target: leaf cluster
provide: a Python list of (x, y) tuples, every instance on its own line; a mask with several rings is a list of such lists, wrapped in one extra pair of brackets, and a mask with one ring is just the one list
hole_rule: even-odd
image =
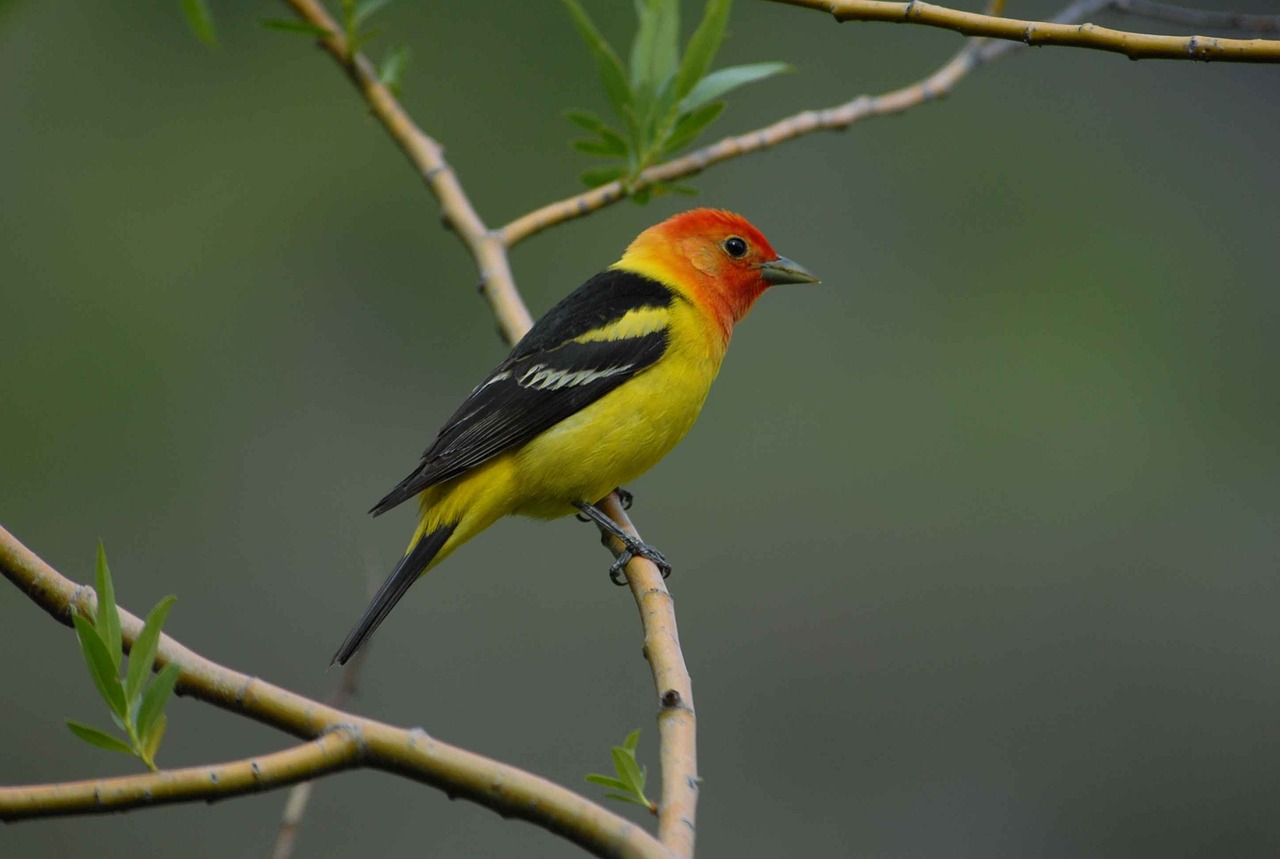
[(732, 0), (707, 0), (702, 18), (681, 55), (679, 48), (680, 21), (679, 0), (634, 0), (638, 24), (626, 69), (615, 50), (594, 24), (577, 0), (563, 0), (575, 25), (594, 58), (608, 102), (616, 121), (614, 125), (586, 110), (568, 110), (565, 117), (591, 135), (571, 142), (574, 149), (616, 162), (584, 172), (580, 178), (589, 188), (620, 180), (635, 200), (645, 203), (652, 192), (692, 190), (668, 184), (639, 187), (637, 178), (645, 169), (665, 159), (692, 143), (726, 108), (722, 97), (739, 87), (792, 69), (783, 62), (763, 62), (709, 71), (723, 41)]
[(156, 771), (155, 757), (167, 726), (164, 709), (174, 689), (180, 672), (176, 665), (168, 665), (152, 676), (161, 629), (176, 596), (168, 596), (161, 600), (147, 616), (143, 629), (131, 648), (127, 668), (123, 673), (122, 636), (114, 589), (103, 546), (99, 543), (96, 576), (97, 608), (93, 616), (76, 611), (72, 618), (80, 648), (90, 675), (116, 726), (127, 735), (127, 742), (97, 728), (68, 719), (67, 726), (76, 736), (96, 746), (138, 757), (151, 771)]
[(638, 728), (625, 738), (623, 745), (612, 747), (612, 756), (616, 777), (593, 773), (586, 776), (588, 782), (607, 788), (606, 798), (645, 806), (652, 813), (657, 814), (657, 805), (643, 794), (648, 770), (639, 765), (634, 755), (640, 732)]

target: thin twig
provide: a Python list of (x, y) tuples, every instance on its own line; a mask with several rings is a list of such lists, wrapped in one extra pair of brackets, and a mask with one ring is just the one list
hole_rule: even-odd
[[(637, 189), (689, 177), (713, 165), (819, 131), (840, 131), (861, 120), (894, 114), (947, 95), (969, 72), (1028, 44), (1014, 41), (973, 39), (941, 68), (918, 82), (875, 96), (862, 95), (835, 107), (801, 112), (763, 127), (724, 139), (641, 172), (632, 186)], [(513, 220), (499, 230), (503, 243), (509, 248), (549, 228), (589, 214), (623, 199), (627, 195), (621, 182), (614, 182), (544, 205)], [(1048, 20), (1049, 24), (1067, 26), (1109, 8), (1141, 7), (1146, 15), (1152, 7), (1158, 6), (1163, 10), (1177, 10), (1144, 0), (1078, 0)], [(1280, 17), (1223, 15), (1214, 25), (1225, 26), (1228, 18), (1245, 26), (1261, 27), (1267, 22), (1280, 28)], [(988, 12), (998, 14), (999, 8), (993, 5)]]
[(841, 22), (854, 20), (917, 24), (951, 30), (967, 36), (1019, 41), (1032, 46), (1064, 46), (1120, 53), (1133, 60), (1158, 59), (1262, 63), (1280, 63), (1280, 40), (1236, 39), (1201, 36), (1167, 36), (1116, 30), (1085, 23), (1074, 26), (1043, 21), (1013, 19), (953, 9), (918, 0), (907, 2), (888, 2), (884, 0), (773, 0), (777, 2), (828, 12)]
[[(315, 782), (308, 780), (296, 784), (290, 791), (286, 799), (280, 827), (271, 855), (272, 859), (291, 859), (296, 844), (298, 831), (307, 810)], [(371, 649), (371, 645), (367, 643), (344, 667), (337, 685), (325, 702), (336, 709), (343, 709), (357, 691), (357, 679)]]
[[(502, 816), (519, 818), (561, 835), (597, 856), (670, 859), (670, 852), (643, 829), (579, 795), (545, 779), (432, 738), (420, 729), (403, 729), (333, 708), (262, 680), (235, 671), (199, 655), (165, 633), (158, 644), (157, 666), (173, 664), (180, 668), (177, 692), (260, 722), (308, 741), (331, 734), (358, 738), (363, 766), (401, 775), (494, 810)], [(97, 600), (92, 589), (69, 581), (0, 526), (0, 572), (57, 621), (69, 626), (73, 609), (92, 614)], [(38, 817), (39, 803), (31, 801), (31, 793), (50, 789), (40, 785), (0, 788), (0, 822)], [(109, 779), (61, 804), (60, 813), (91, 814), (108, 812), (97, 799)], [(122, 639), (128, 650), (142, 630), (142, 619), (120, 608)], [(222, 784), (209, 784), (203, 796), (190, 795), (168, 801), (214, 798), (233, 793)], [(134, 807), (155, 804), (155, 793), (140, 792)], [(288, 784), (326, 770), (301, 768)]]
[(1183, 26), (1257, 33), (1261, 34), (1280, 33), (1280, 15), (1266, 15), (1193, 9), (1145, 0), (1108, 0), (1103, 7), (1120, 13), (1143, 17)]
[[(643, 171), (635, 183), (637, 189), (694, 175), (715, 164), (759, 151), (817, 131), (842, 130), (863, 119), (899, 113), (925, 102), (935, 100), (949, 93), (960, 80), (989, 59), (978, 52), (979, 39), (968, 43), (950, 60), (927, 77), (910, 85), (875, 96), (862, 95), (835, 107), (821, 110), (807, 110), (743, 134), (729, 137)], [(515, 219), (499, 231), (505, 246), (510, 247), (548, 228), (586, 215), (622, 199), (626, 194), (620, 182), (613, 182), (541, 207)]]

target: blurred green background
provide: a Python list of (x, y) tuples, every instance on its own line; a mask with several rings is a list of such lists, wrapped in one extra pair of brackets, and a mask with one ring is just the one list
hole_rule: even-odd
[[(1146, 61), (1047, 47), (1005, 59), (971, 77), (946, 101), (728, 163), (697, 178), (701, 203), (738, 209), (826, 284), (772, 291), (742, 327), (700, 424), (680, 448), (633, 488), (637, 524), (668, 555), (700, 721), (700, 856), (1274, 856), (1280, 849), (1280, 396), (1280, 69)], [(316, 697), (331, 689), (327, 660), (407, 541), (409, 506), (374, 522), (363, 512), (407, 471), (454, 405), (503, 353), (470, 262), (416, 178), (331, 60), (304, 39), (259, 29), (257, 18), (288, 14), (282, 5), (214, 3), (222, 45), (207, 51), (188, 33), (176, 1), (154, 5), (9, 3), (0, 22), (0, 522), (67, 575), (88, 582), (97, 538), (105, 540), (122, 604), (137, 612), (176, 592), (168, 630), (208, 657)], [(509, 761), (594, 795), (582, 775), (608, 768), (608, 747), (642, 726), (641, 759), (654, 769), (655, 703), (630, 596), (610, 585), (592, 527), (566, 522), (504, 521), (417, 585), (376, 637), (355, 709)], [(569, 150), (564, 107), (604, 108), (594, 69), (560, 4), (398, 3), (386, 10), (375, 55), (404, 40), (414, 50), (404, 101), (439, 139), (482, 214), (493, 226), (572, 191), (587, 159)], [(799, 72), (741, 91), (710, 138), (918, 79), (960, 46), (956, 35), (919, 28), (834, 23), (824, 15), (765, 3), (739, 3), (719, 64), (786, 59)], [(13, 784), (134, 772), (133, 764), (72, 739), (62, 720), (107, 721), (71, 635), (8, 586), (0, 587), (0, 640), (10, 668), (0, 693), (0, 783)], [(324, 780), (302, 831), (298, 857), (577, 855), (546, 833), (394, 777), (357, 772)], [(221, 803), (0, 828), (2, 856), (265, 857), (285, 799), (278, 793)], [(516, 276), (535, 314), (615, 258), (636, 232), (691, 202), (667, 197), (645, 208), (626, 203), (536, 237), (513, 253)], [(182, 766), (284, 748), (288, 737), (185, 699), (175, 701), (161, 763)], [(616, 44), (631, 37), (631, 3), (587, 4)], [(1050, 15), (1054, 5), (1016, 3), (1010, 15)]]

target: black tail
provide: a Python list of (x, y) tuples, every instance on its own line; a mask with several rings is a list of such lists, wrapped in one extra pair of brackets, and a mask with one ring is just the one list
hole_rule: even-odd
[(357, 623), (333, 657), (331, 664), (344, 665), (359, 650), (438, 553), (455, 530), (456, 524), (443, 526), (423, 536), (402, 559), (379, 590)]

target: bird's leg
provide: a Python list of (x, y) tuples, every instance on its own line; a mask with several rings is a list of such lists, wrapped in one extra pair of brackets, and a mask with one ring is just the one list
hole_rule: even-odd
[[(618, 487), (613, 491), (618, 495), (621, 506), (624, 511), (629, 511), (633, 505), (634, 499), (633, 493), (621, 487)], [(589, 516), (579, 513), (574, 516), (579, 521), (585, 523), (593, 521)]]
[(643, 557), (653, 562), (659, 569), (664, 579), (671, 574), (672, 568), (660, 551), (644, 542), (629, 535), (602, 511), (591, 503), (578, 503), (574, 504), (589, 521), (593, 521), (606, 533), (619, 539), (623, 543), (624, 548), (609, 569), (610, 579), (617, 585), (628, 584), (622, 569), (635, 556)]

